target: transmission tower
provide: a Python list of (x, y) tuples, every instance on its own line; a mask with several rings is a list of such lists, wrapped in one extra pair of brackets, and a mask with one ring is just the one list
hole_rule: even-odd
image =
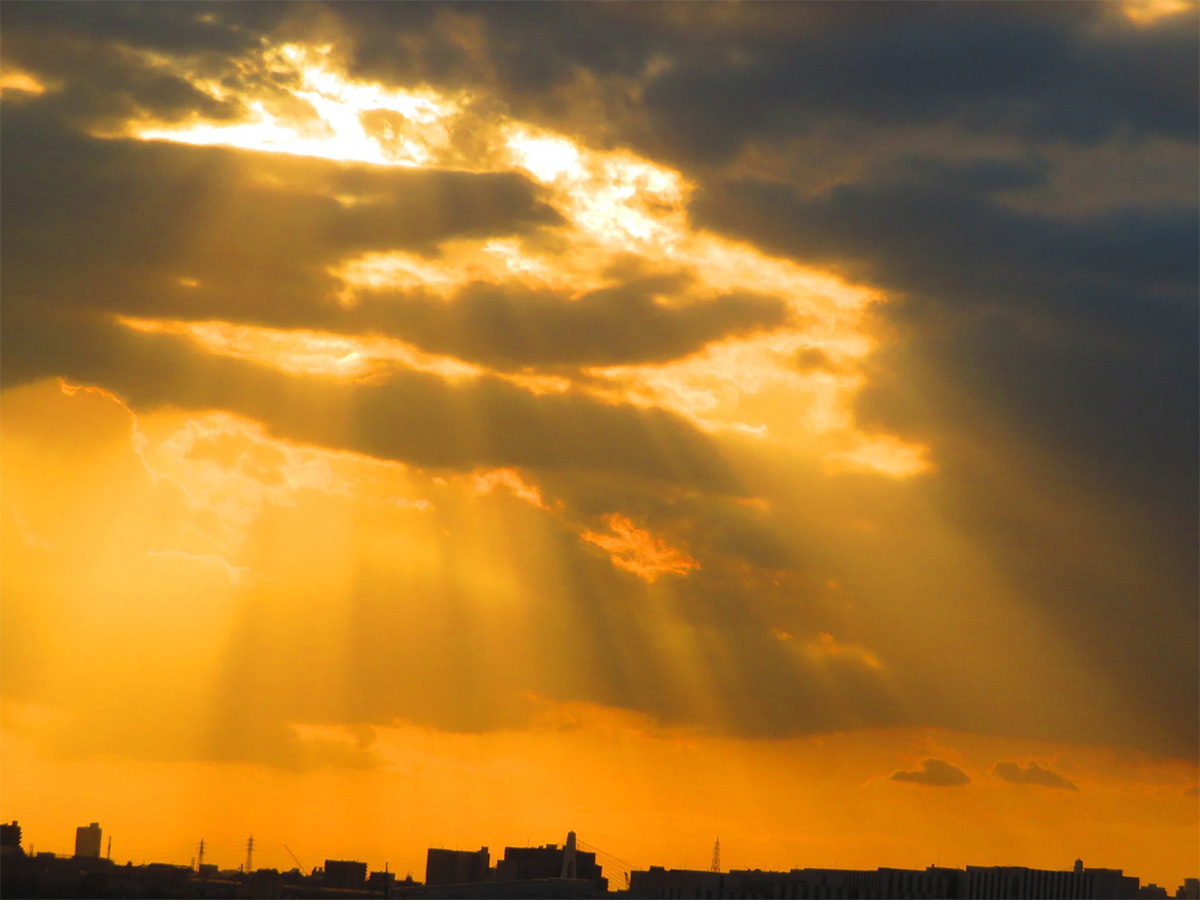
[(252, 856), (254, 840), (252, 836), (250, 836), (247, 845), (247, 854), (245, 866), (245, 871), (248, 875), (252, 870)]
[(200, 839), (197, 863), (197, 872), (201, 872), (203, 870), (205, 845), (204, 839)]
[(721, 872), (720, 851), (720, 847), (719, 836), (715, 842), (712, 854), (712, 859), (710, 869), (713, 872)]

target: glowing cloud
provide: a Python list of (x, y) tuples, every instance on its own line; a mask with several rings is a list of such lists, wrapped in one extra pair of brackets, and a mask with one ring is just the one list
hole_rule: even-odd
[[(130, 133), (139, 138), (231, 146), (377, 164), (518, 172), (537, 182), (566, 224), (535, 235), (448, 241), (433, 254), (381, 250), (349, 256), (330, 270), (344, 285), (335, 298), (350, 309), (364, 290), (423, 291), (449, 298), (473, 282), (514, 283), (563, 292), (565, 302), (611, 282), (613, 270), (634, 261), (641, 272), (688, 276), (664, 303), (681, 306), (728, 292), (751, 292), (783, 298), (790, 312), (787, 323), (773, 331), (722, 341), (685, 358), (658, 365), (625, 366), (588, 370), (589, 390), (609, 400), (670, 409), (709, 431), (727, 430), (800, 443), (825, 434), (837, 439), (814, 444), (833, 470), (858, 469), (896, 478), (910, 477), (931, 467), (924, 448), (884, 435), (859, 434), (850, 403), (864, 383), (857, 367), (875, 345), (863, 322), (864, 309), (883, 298), (876, 292), (691, 226), (686, 206), (695, 186), (677, 171), (624, 150), (593, 150), (568, 136), (497, 114), (483, 114), (472, 97), (395, 89), (347, 77), (330, 47), (293, 44), (266, 53), (260, 64), (283, 74), (292, 102), (281, 105), (277, 96), (250, 91), (239, 98), (251, 114), (243, 123), (132, 124)], [(270, 355), (276, 365), (336, 377), (359, 377), (370, 371), (361, 343), (352, 347), (345, 339), (293, 334), (267, 351), (265, 338), (207, 324), (191, 333), (214, 352)], [(367, 355), (452, 378), (473, 377), (469, 363), (439, 359), (394, 345)], [(801, 371), (795, 360), (814, 351), (830, 362), (828, 371)], [(565, 385), (528, 383), (535, 392), (564, 389)], [(192, 80), (201, 90), (222, 91), (198, 77)]]
[(400, 341), (339, 335), (305, 330), (284, 330), (214, 321), (155, 320), (119, 317), (121, 324), (140, 332), (178, 335), (187, 337), (213, 354), (259, 362), (286, 372), (324, 375), (334, 379), (351, 380), (367, 377), (393, 366), (439, 375), (449, 381), (476, 378), (485, 372), (482, 368), (448, 357), (429, 354)]
[[(267, 54), (262, 62), (267, 68), (290, 75), (297, 85), (289, 90), (293, 98), (312, 111), (308, 118), (298, 118), (294, 101), (282, 107), (272, 97), (246, 98), (250, 119), (240, 123), (135, 124), (131, 135), (146, 140), (163, 140), (200, 145), (216, 145), (276, 153), (388, 165), (415, 166), (429, 163), (449, 143), (448, 123), (460, 112), (458, 102), (429, 91), (390, 90), (379, 84), (348, 79), (336, 71), (329, 46), (307, 47), (291, 43)], [(222, 88), (202, 78), (194, 78), (194, 85), (221, 100), (226, 94)]]
[(581, 533), (581, 538), (607, 551), (614, 565), (636, 575), (651, 584), (661, 576), (670, 574), (686, 576), (690, 570), (699, 569), (700, 564), (684, 552), (669, 545), (664, 541), (648, 532), (635, 526), (630, 519), (618, 514), (610, 514), (604, 518), (611, 532), (607, 534), (586, 530)]
[(47, 86), (31, 74), (18, 70), (9, 70), (0, 73), (0, 95), (14, 93), (35, 96), (45, 93)]
[(1182, 0), (1125, 0), (1121, 4), (1121, 11), (1129, 21), (1135, 25), (1144, 27), (1152, 25), (1161, 19), (1179, 14), (1195, 8), (1195, 4)]
[[(840, 643), (830, 633), (822, 633), (807, 645), (807, 649), (812, 656), (819, 659), (835, 659), (860, 664), (872, 669), (881, 669), (882, 665), (876, 656), (866, 649), (856, 645)], [(776, 632), (777, 637), (785, 633)]]
[(477, 494), (487, 494), (500, 487), (507, 489), (512, 495), (540, 509), (547, 509), (539, 489), (525, 480), (517, 470), (510, 468), (504, 468), (478, 472), (472, 475), (471, 484), (472, 491)]

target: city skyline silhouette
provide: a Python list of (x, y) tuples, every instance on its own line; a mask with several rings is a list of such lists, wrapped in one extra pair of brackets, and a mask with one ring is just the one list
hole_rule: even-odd
[(306, 867), (289, 847), (283, 847), (297, 865), (286, 871), (253, 865), (254, 836), (246, 840), (246, 863), (233, 869), (205, 862), (205, 839), (190, 865), (113, 863), (110, 836), (107, 855), (100, 857), (101, 827), (95, 822), (77, 829), (74, 853), (70, 857), (24, 849), (19, 822), (3, 824), (0, 877), (5, 896), (45, 897), (184, 896), (263, 898), (296, 897), (601, 897), (662, 898), (691, 896), (708, 898), (831, 897), (853, 900), (872, 898), (1003, 898), (1071, 897), (1080, 900), (1169, 897), (1192, 900), (1200, 893), (1200, 879), (1185, 878), (1174, 893), (1118, 869), (1087, 867), (1077, 858), (1070, 870), (1042, 870), (1014, 865), (950, 867), (932, 863), (923, 870), (881, 867), (873, 871), (792, 867), (789, 871), (721, 869), (719, 837), (714, 843), (712, 864), (706, 871), (655, 865), (643, 869), (578, 839), (572, 830), (563, 842), (532, 846), (506, 846), (493, 867), (488, 846), (475, 850), (428, 848), (423, 882), (409, 871), (402, 880), (385, 862), (382, 870), (372, 870), (366, 861), (325, 859), (322, 866)]

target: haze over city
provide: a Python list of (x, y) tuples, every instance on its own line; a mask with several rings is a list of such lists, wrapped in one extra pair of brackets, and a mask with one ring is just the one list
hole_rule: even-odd
[(190, 864), (203, 837), (213, 863), (235, 867), (255, 834), (259, 866), (292, 869), (290, 852), (422, 873), (428, 847), (469, 850), (559, 841), (569, 830), (633, 865), (704, 869), (719, 834), (725, 869), (1017, 866), (1061, 870), (1078, 858), (1172, 887), (1200, 874), (1200, 626), (1197, 535), (1200, 6), (1191, 2), (870, 3), (9, 3), (0, 22), (0, 821), (20, 820), (26, 847), (69, 854), (76, 827), (100, 820), (122, 859)]

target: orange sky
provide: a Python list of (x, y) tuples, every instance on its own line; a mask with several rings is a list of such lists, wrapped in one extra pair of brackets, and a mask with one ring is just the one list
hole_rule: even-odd
[[(678, 12), (612, 12), (610, 40), (643, 22), (666, 42), (632, 75), (566, 55), (561, 84), (527, 94), (502, 71), (502, 24), (450, 6), (395, 31), (429, 58), (408, 76), (371, 56), (371, 11), (281, 10), (251, 24), (222, 9), (107, 31), (74, 11), (58, 23), (28, 11), (5, 19), (6, 283), (0, 522), (0, 818), (21, 820), (27, 847), (68, 852), (75, 825), (100, 820), (119, 860), (188, 862), (204, 837), (210, 861), (236, 866), (251, 833), (262, 867), (349, 857), (423, 878), (425, 848), (558, 842), (567, 831), (634, 864), (705, 868), (718, 835), (725, 867), (1000, 865), (1117, 867), (1170, 888), (1200, 870), (1193, 563), (1168, 465), (1141, 464), (1136, 441), (1171, 434), (1169, 395), (1139, 400), (1142, 343), (1043, 305), (979, 301), (980, 313), (922, 303), (952, 282), (913, 268), (891, 225), (866, 253), (788, 249), (782, 201), (754, 205), (767, 184), (814, 191), (813, 210), (916, 189), (966, 204), (974, 136), (956, 120), (894, 124), (877, 150), (829, 150), (830, 132), (752, 133), (723, 161), (693, 158), (651, 114), (660, 88), (687, 68), (686, 38), (723, 40), (694, 6)], [(978, 215), (1084, 229), (1060, 197), (1094, 168), (1170, 164), (1177, 135), (1070, 153), (1043, 187)], [(1035, 409), (1079, 359), (978, 368), (1006, 340), (1073, 353), (1082, 333), (1104, 351), (1093, 397)], [(1168, 40), (1187, 10), (1131, 5), (1078, 26), (1081, 42)], [(1149, 419), (1103, 421), (1135, 450), (1088, 437), (1094, 457), (1071, 449), (1087, 403), (1119, 404), (1122, 385)], [(774, 40), (755, 6), (734, 8), (727, 26), (766, 56)], [(1026, 285), (1065, 285), (1033, 251), (1009, 252)], [(977, 236), (964, 226), (940, 236), (950, 279)], [(935, 188), (914, 159), (941, 141), (969, 161), (940, 161)], [(758, 64), (750, 51), (727, 48), (729, 86)], [(1132, 265), (1089, 284), (1098, 295), (1144, 277)], [(1156, 181), (1128, 177), (1146, 211), (1166, 193)], [(834, 27), (817, 19), (792, 24), (797, 42)], [(980, 315), (985, 342), (960, 322)]]

